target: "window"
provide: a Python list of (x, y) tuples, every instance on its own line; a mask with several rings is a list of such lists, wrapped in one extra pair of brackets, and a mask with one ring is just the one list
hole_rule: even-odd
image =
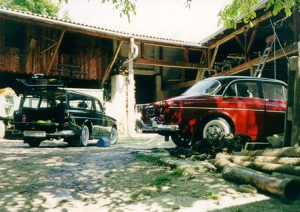
[(204, 80), (200, 81), (191, 87), (185, 92), (184, 91), (183, 95), (191, 95), (191, 94), (195, 95), (202, 94), (212, 94), (217, 91), (217, 89), (221, 86), (220, 82), (219, 82), (215, 80), (207, 79), (209, 80)]
[(23, 104), (23, 107), (30, 108), (36, 108), (37, 110), (39, 103), (40, 99), (39, 97), (27, 96), (26, 97), (26, 98)]
[(96, 111), (101, 112), (103, 112), (102, 109), (101, 105), (99, 101), (95, 101), (95, 105)]
[(255, 98), (259, 98), (259, 91), (258, 87), (257, 82), (251, 82), (242, 81), (234, 83), (233, 83), (229, 85), (225, 93), (225, 96), (231, 96)]
[(69, 104), (70, 108), (79, 109), (84, 109), (88, 106), (87, 105), (84, 101), (84, 96), (77, 94), (73, 94), (73, 93), (69, 95)]
[(274, 83), (264, 83), (263, 86), (264, 97), (265, 99), (274, 100), (286, 100), (287, 92), (287, 90), (283, 85)]

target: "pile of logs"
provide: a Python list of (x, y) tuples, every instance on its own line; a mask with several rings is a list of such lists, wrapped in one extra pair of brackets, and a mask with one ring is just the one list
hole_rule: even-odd
[(288, 147), (284, 148), (250, 151), (244, 151), (232, 153), (231, 155), (224, 153), (218, 153), (214, 164), (218, 170), (222, 171), (222, 174), (225, 179), (231, 180), (236, 182), (249, 184), (260, 189), (280, 196), (285, 202), (292, 202), (300, 197), (300, 147)]

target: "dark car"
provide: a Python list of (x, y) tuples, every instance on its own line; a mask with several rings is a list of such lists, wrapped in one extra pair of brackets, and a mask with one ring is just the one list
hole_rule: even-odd
[(226, 76), (222, 77), (211, 77), (198, 82), (181, 95), (170, 99), (155, 102), (148, 105), (143, 113), (144, 130), (153, 130), (167, 138), (171, 136), (174, 143), (178, 146), (188, 146), (200, 139), (205, 138), (213, 138), (231, 133), (236, 134), (244, 134), (250, 136), (253, 141), (263, 141), (267, 136), (283, 132), (286, 108), (287, 86), (284, 82), (278, 80), (262, 78), (241, 76)]
[(116, 121), (114, 118), (105, 115), (104, 109), (99, 99), (88, 95), (62, 88), (63, 84), (61, 80), (57, 79), (44, 78), (43, 76), (36, 76), (29, 79), (22, 79), (18, 80), (24, 87), (24, 92), (21, 99), (19, 110), (15, 111), (14, 118), (15, 133), (23, 135), (24, 143), (28, 143), (32, 147), (38, 147), (42, 141), (50, 139), (63, 139), (71, 146), (87, 146), (90, 139), (94, 139), (105, 138), (110, 140), (110, 144), (116, 144), (118, 136)]

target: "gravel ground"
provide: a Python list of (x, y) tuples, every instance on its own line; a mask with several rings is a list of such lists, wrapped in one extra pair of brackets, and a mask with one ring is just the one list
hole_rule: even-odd
[[(239, 185), (224, 180), (220, 173), (216, 172), (210, 163), (202, 161), (195, 162), (182, 160), (172, 159), (165, 149), (174, 148), (174, 144), (170, 142), (164, 142), (162, 137), (149, 134), (145, 134), (132, 137), (120, 137), (120, 141), (114, 146), (104, 148), (97, 147), (95, 141), (87, 147), (78, 148), (68, 147), (64, 142), (44, 141), (39, 148), (32, 148), (18, 140), (0, 140), (0, 211), (125, 211), (255, 211), (300, 211), (300, 200), (295, 201), (291, 204), (284, 203), (279, 197), (260, 191), (256, 194), (239, 192)], [(168, 164), (175, 164), (185, 172), (177, 176), (175, 171), (166, 166), (161, 166), (145, 160), (137, 159), (138, 153), (151, 157), (159, 157)]]

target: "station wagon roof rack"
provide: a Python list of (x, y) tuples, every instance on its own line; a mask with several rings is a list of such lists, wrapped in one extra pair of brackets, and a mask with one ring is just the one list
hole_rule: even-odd
[(42, 89), (53, 88), (64, 87), (64, 83), (61, 78), (56, 78), (45, 76), (43, 75), (45, 74), (35, 74), (29, 78), (19, 79), (15, 79), (20, 83), (28, 88), (33, 88), (31, 89), (38, 88)]

